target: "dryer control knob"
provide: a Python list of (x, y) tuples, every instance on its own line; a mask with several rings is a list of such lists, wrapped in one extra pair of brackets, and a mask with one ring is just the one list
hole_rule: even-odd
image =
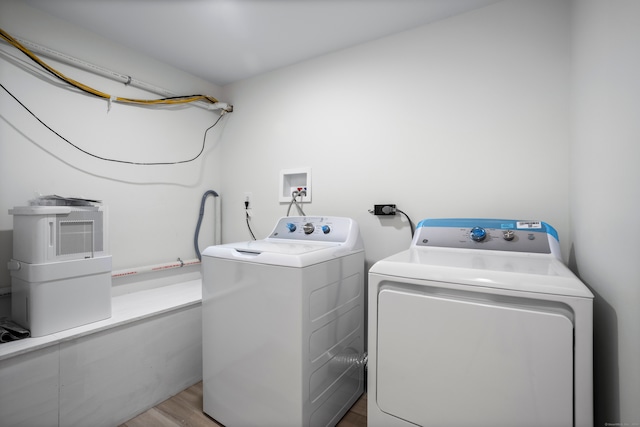
[(515, 234), (513, 230), (507, 230), (503, 231), (503, 236), (504, 240), (509, 241), (510, 241), (514, 240), (515, 236)]
[(295, 224), (291, 223), (287, 223), (286, 225), (287, 229), (291, 232), (294, 232), (297, 228)]
[(305, 223), (303, 227), (304, 233), (308, 235), (313, 233), (315, 229), (315, 226), (311, 223)]
[(485, 229), (481, 227), (473, 227), (470, 232), (470, 236), (472, 240), (478, 242), (482, 241), (486, 238), (487, 234)]
[(326, 234), (330, 233), (331, 229), (328, 225), (323, 225), (322, 228), (323, 233)]

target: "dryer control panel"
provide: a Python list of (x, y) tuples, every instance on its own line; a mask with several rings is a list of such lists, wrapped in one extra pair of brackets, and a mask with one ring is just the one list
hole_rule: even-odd
[(355, 234), (359, 233), (357, 226), (352, 219), (343, 217), (334, 217), (306, 216), (304, 217), (284, 217), (279, 220), (274, 229), (267, 240), (272, 238), (292, 240), (341, 243), (347, 242)]
[(545, 222), (528, 220), (481, 219), (473, 218), (454, 218), (452, 219), (425, 219), (418, 224), (412, 245), (418, 247), (439, 247), (506, 251), (550, 254), (559, 252), (558, 236), (556, 230)]

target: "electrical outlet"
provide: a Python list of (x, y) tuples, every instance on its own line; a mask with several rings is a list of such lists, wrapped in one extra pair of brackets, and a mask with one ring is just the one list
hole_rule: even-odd
[(249, 208), (251, 207), (252, 197), (252, 193), (250, 192), (245, 192), (244, 194), (244, 198), (243, 202), (245, 203), (247, 208)]
[(378, 205), (374, 205), (374, 212), (373, 210), (374, 215), (386, 216), (389, 215), (395, 215), (396, 213), (396, 205), (394, 204), (380, 204)]

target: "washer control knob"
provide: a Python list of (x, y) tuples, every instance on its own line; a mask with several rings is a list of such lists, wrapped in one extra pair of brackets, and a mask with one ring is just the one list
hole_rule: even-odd
[(297, 228), (295, 224), (291, 223), (287, 223), (286, 226), (290, 233), (296, 231)]
[(315, 229), (315, 226), (311, 223), (305, 223), (303, 227), (304, 233), (308, 235), (313, 233)]
[(485, 229), (481, 227), (473, 227), (470, 232), (470, 236), (472, 240), (478, 242), (482, 241), (486, 238), (487, 234)]
[(325, 235), (326, 234), (330, 233), (331, 229), (328, 225), (323, 225), (322, 227), (322, 231)]
[(503, 236), (504, 240), (508, 241), (512, 241), (515, 237), (515, 234), (513, 230), (504, 230), (503, 232)]

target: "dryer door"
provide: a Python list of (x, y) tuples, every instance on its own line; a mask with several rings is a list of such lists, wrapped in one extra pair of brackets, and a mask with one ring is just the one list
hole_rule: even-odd
[(571, 319), (556, 310), (546, 310), (542, 304), (520, 304), (517, 298), (483, 298), (477, 292), (472, 298), (461, 295), (447, 295), (445, 291), (429, 294), (416, 287), (404, 289), (384, 289), (380, 291), (378, 301), (377, 403), (383, 412), (421, 426), (461, 426), (484, 425), (512, 427), (521, 426), (573, 426), (573, 325)]

